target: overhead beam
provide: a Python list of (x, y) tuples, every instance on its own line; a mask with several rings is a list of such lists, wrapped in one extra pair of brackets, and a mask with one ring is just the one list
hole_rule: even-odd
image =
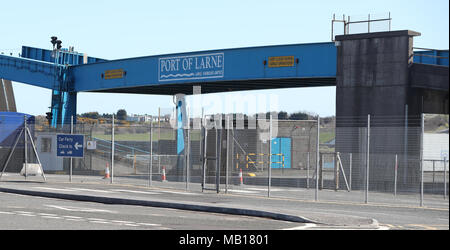
[(225, 81), (205, 83), (200, 83), (168, 84), (158, 85), (142, 86), (122, 88), (106, 89), (98, 91), (89, 91), (92, 92), (114, 93), (135, 94), (144, 94), (167, 95), (183, 94), (188, 95), (193, 94), (193, 86), (200, 86), (202, 94), (225, 92), (255, 90), (290, 88), (307, 87), (313, 87), (336, 86), (336, 79), (332, 77), (329, 78), (308, 78), (278, 79), (234, 81)]
[(33, 60), (2, 55), (0, 55), (0, 78), (1, 78), (17, 82), (25, 83), (31, 85), (51, 89), (53, 89), (55, 84), (55, 72), (57, 68), (51, 63), (44, 62)]
[[(108, 60), (93, 57), (89, 57), (85, 54), (67, 50), (68, 49), (62, 49), (60, 52), (61, 56), (63, 56), (66, 58), (61, 58), (60, 61), (70, 65), (74, 65), (90, 63), (103, 62)], [(35, 60), (53, 63), (55, 62), (54, 51), (45, 49), (38, 48), (27, 46), (22, 46), (22, 50), (21, 57)]]
[[(261, 89), (274, 87), (279, 88), (297, 86), (289, 83), (294, 79), (300, 83), (304, 79), (328, 79), (326, 85), (332, 85), (336, 76), (336, 48), (334, 43), (313, 43), (309, 44), (300, 44), (258, 47), (205, 51), (124, 59), (84, 65), (77, 65), (69, 68), (74, 79), (74, 91), (80, 92), (85, 91), (131, 93), (139, 89), (141, 93), (163, 94), (167, 92), (166, 87), (175, 88), (169, 93), (178, 93), (186, 87), (200, 84), (206, 88), (212, 87), (211, 92), (224, 92), (234, 89), (238, 90), (243, 89)], [(248, 82), (245, 86), (240, 86), (244, 82)], [(285, 80), (289, 82), (283, 86)]]

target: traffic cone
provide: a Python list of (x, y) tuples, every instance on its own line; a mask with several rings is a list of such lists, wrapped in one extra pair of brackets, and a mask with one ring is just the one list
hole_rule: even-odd
[(103, 179), (109, 179), (110, 178), (109, 165), (110, 164), (106, 163), (105, 175), (104, 175)]
[(240, 181), (239, 185), (243, 185), (243, 179), (242, 168), (240, 168), (239, 176), (240, 180)]
[(163, 166), (162, 169), (162, 181), (164, 182), (168, 181), (166, 179), (166, 175), (165, 166)]

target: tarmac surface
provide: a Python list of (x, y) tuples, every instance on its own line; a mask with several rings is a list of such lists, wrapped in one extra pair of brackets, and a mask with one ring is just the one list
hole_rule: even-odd
[(421, 207), (414, 205), (415, 201), (410, 204), (374, 203), (365, 204), (357, 201), (335, 201), (324, 199), (326, 195), (336, 195), (336, 192), (320, 191), (321, 201), (316, 201), (308, 199), (302, 200), (285, 197), (267, 197), (255, 195), (246, 195), (245, 190), (254, 191), (260, 189), (253, 187), (239, 187), (241, 192), (233, 193), (231, 189), (226, 193), (218, 193), (211, 191), (200, 192), (191, 190), (197, 188), (195, 183), (190, 184), (189, 191), (182, 190), (183, 183), (164, 184), (165, 188), (160, 186), (164, 183), (152, 181), (152, 186), (146, 186), (134, 184), (122, 184), (127, 181), (120, 177), (114, 177), (114, 184), (110, 184), (110, 179), (103, 179), (97, 176), (75, 176), (70, 183), (68, 176), (54, 175), (46, 175), (46, 182), (39, 176), (25, 178), (16, 174), (7, 173), (0, 181), (0, 192), (51, 198), (112, 204), (157, 207), (194, 211), (259, 217), (307, 224), (302, 229), (320, 228), (327, 229), (442, 229), (448, 230), (448, 200), (439, 202), (431, 203), (432, 206)]

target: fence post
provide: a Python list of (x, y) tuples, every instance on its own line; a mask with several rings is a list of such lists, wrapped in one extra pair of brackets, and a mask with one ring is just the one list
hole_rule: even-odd
[[(74, 158), (70, 157), (70, 168), (69, 181), (72, 182), (73, 166), (73, 159)], [(73, 134), (73, 114), (71, 117), (71, 134)]]
[(186, 129), (187, 137), (187, 146), (185, 150), (186, 158), (186, 190), (190, 189), (189, 188), (189, 178), (190, 174), (189, 170), (190, 164), (190, 153), (191, 149), (190, 136), (190, 123), (189, 119), (191, 118), (188, 118), (188, 128)]
[(222, 149), (221, 151), (222, 139), (222, 128), (218, 127), (217, 123), (215, 123), (216, 141), (216, 192), (219, 193), (220, 191), (220, 177), (221, 155)]
[(111, 176), (110, 181), (111, 185), (113, 183), (114, 173), (114, 149), (115, 145), (114, 130), (114, 114), (112, 114), (112, 126), (111, 143)]
[(320, 157), (321, 157), (320, 164), (320, 169), (319, 173), (320, 177), (319, 175), (320, 179), (319, 177), (320, 183), (320, 190), (323, 190), (324, 183), (323, 176), (323, 167), (325, 162), (324, 158), (325, 154), (323, 152)]
[(25, 114), (24, 117), (24, 153), (25, 171), (25, 179), (27, 179), (27, 171), (28, 159), (28, 155), (27, 148), (28, 150), (27, 133), (27, 118)]
[(320, 147), (319, 149), (320, 143), (320, 116), (318, 116), (317, 119), (317, 132), (316, 151), (316, 180), (315, 197), (315, 201), (318, 201), (318, 197), (319, 181), (319, 174), (320, 156), (320, 151), (319, 153)]
[[(433, 186), (434, 188), (435, 180), (435, 160), (432, 160), (433, 170), (432, 181), (433, 179)], [(445, 165), (445, 162), (444, 163)]]
[(310, 152), (308, 152), (307, 155), (307, 178), (306, 180), (307, 184), (306, 182), (307, 186), (307, 189), (309, 189), (309, 176), (310, 160)]
[(397, 184), (398, 168), (398, 156), (396, 153), (395, 158), (394, 175), (394, 197), (396, 197), (397, 191)]
[(149, 186), (152, 186), (152, 172), (153, 152), (153, 121), (151, 121), (150, 124), (150, 147), (149, 164), (149, 183), (148, 181)]
[(368, 114), (367, 121), (367, 145), (366, 150), (367, 148), (366, 157), (366, 181), (365, 198), (365, 203), (368, 203), (369, 182), (369, 172), (370, 148), (370, 114)]
[(403, 184), (405, 185), (407, 182), (407, 178), (408, 161), (408, 106), (406, 103), (405, 108), (405, 114), (404, 133), (404, 151), (403, 153), (404, 161), (402, 166), (403, 170)]
[(335, 170), (334, 168), (335, 174), (334, 172), (335, 178), (335, 191), (338, 191), (339, 189), (339, 167), (338, 162), (339, 152), (337, 152), (333, 155), (334, 157), (334, 166)]
[(226, 168), (225, 175), (226, 173), (225, 186), (225, 193), (228, 193), (229, 174), (230, 156), (230, 130), (232, 126), (230, 124), (230, 116), (227, 115), (226, 128), (225, 128), (227, 132), (226, 147)]
[(447, 193), (447, 179), (446, 174), (447, 170), (445, 169), (447, 169), (446, 165), (447, 167), (446, 161), (447, 163), (447, 157), (444, 157), (444, 199), (446, 199)]
[(349, 156), (349, 187), (351, 191), (352, 189), (352, 153), (350, 153)]
[(421, 116), (421, 128), (420, 147), (420, 168), (421, 174), (420, 181), (421, 179), (420, 188), (420, 205), (422, 208), (423, 204), (423, 193), (424, 189), (423, 180), (423, 173), (424, 159), (423, 155), (424, 143), (424, 113), (422, 113)]
[(270, 197), (271, 179), (271, 160), (272, 154), (271, 156), (272, 142), (272, 120), (273, 118), (271, 113), (270, 115), (269, 133), (269, 150), (268, 173), (268, 197)]

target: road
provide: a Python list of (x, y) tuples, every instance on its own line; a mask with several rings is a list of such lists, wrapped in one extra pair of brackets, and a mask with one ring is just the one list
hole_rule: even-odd
[(209, 213), (178, 210), (174, 209), (121, 205), (110, 205), (95, 203), (55, 199), (4, 193), (0, 193), (0, 229), (7, 230), (25, 229), (32, 230), (125, 230), (131, 229), (150, 230), (188, 230), (192, 229), (201, 230), (253, 230), (263, 228), (269, 230), (287, 229), (299, 227), (304, 225), (297, 223), (260, 218)]
[[(351, 193), (322, 190), (319, 195), (320, 200), (306, 199), (300, 200), (295, 197), (274, 197), (254, 196), (262, 192), (257, 187), (245, 186), (232, 190), (227, 194), (211, 192), (190, 192), (183, 190), (170, 188), (138, 186), (126, 184), (112, 184), (108, 182), (80, 181), (76, 179), (71, 183), (48, 177), (48, 182), (25, 180), (10, 176), (0, 183), (0, 187), (35, 192), (42, 192), (99, 197), (109, 197), (117, 199), (126, 199), (196, 205), (220, 208), (239, 208), (272, 212), (303, 217), (319, 223), (313, 225), (254, 217), (170, 209), (147, 206), (121, 205), (108, 205), (96, 202), (80, 202), (65, 200), (41, 198), (36, 196), (19, 196), (0, 191), (0, 228), (10, 229), (46, 228), (38, 224), (43, 224), (53, 229), (117, 229), (128, 228), (151, 229), (198, 229), (243, 230), (304, 229), (403, 229), (422, 230), (449, 229), (448, 201), (438, 197), (431, 197), (427, 199), (424, 207), (416, 206), (416, 200), (406, 196), (393, 199), (391, 194), (371, 194), (371, 197), (380, 196), (377, 200), (386, 202), (372, 202), (365, 204), (357, 199), (343, 199)], [(305, 190), (293, 189), (292, 194), (296, 196), (306, 194)], [(378, 226), (367, 228), (360, 225), (370, 225), (372, 220), (376, 220)], [(278, 187), (273, 187), (273, 194), (277, 192)], [(332, 200), (327, 197), (341, 198)], [(28, 222), (24, 219), (37, 220)], [(62, 222), (78, 222), (66, 224)], [(54, 215), (46, 218), (47, 214)]]

